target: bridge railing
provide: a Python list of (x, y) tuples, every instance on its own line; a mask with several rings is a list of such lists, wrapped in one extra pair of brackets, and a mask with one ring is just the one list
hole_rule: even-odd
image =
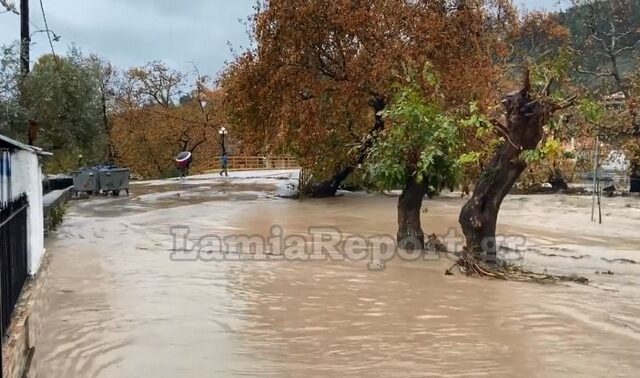
[[(228, 156), (228, 170), (269, 170), (292, 169), (300, 168), (300, 166), (295, 158), (287, 156), (264, 157), (258, 156)], [(209, 172), (222, 170), (222, 158), (217, 156), (211, 163), (207, 165), (205, 171)]]

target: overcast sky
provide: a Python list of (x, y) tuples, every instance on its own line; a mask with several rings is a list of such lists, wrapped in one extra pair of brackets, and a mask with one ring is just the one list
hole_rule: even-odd
[[(193, 61), (203, 73), (214, 75), (222, 69), (226, 60), (232, 57), (228, 43), (239, 50), (248, 43), (246, 28), (242, 23), (252, 12), (253, 0), (43, 0), (50, 29), (62, 37), (54, 46), (57, 52), (64, 52), (71, 43), (75, 43), (86, 53), (96, 53), (122, 67), (141, 65), (148, 61), (161, 60), (179, 69), (189, 70)], [(20, 38), (19, 16), (4, 12), (0, 17), (0, 45), (7, 44)], [(42, 54), (51, 51), (44, 33), (33, 35), (32, 61)], [(44, 27), (39, 0), (30, 0), (31, 19), (37, 26), (31, 25), (32, 31)], [(533, 8), (553, 9), (559, 0), (523, 0), (518, 2)], [(20, 0), (12, 0), (17, 6)]]

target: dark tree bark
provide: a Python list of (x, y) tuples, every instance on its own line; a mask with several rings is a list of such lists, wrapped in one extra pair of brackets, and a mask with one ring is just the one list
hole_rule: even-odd
[(358, 154), (354, 163), (342, 166), (331, 178), (315, 185), (310, 196), (314, 198), (325, 198), (335, 196), (341, 184), (355, 171), (356, 167), (364, 163), (366, 159), (369, 150), (373, 145), (376, 134), (384, 130), (385, 124), (381, 112), (386, 108), (386, 100), (379, 96), (374, 96), (370, 104), (375, 113), (375, 122), (372, 128), (363, 139), (358, 150)]
[(39, 127), (38, 123), (34, 120), (30, 119), (28, 122), (28, 144), (33, 146), (36, 143), (38, 131), (39, 131)]
[(526, 162), (520, 158), (521, 151), (535, 149), (542, 139), (544, 126), (548, 117), (552, 112), (562, 107), (548, 104), (533, 99), (530, 93), (530, 86), (529, 71), (525, 72), (524, 87), (521, 91), (511, 93), (504, 98), (502, 102), (506, 111), (507, 126), (496, 125), (504, 134), (506, 139), (484, 171), (475, 189), (471, 198), (463, 207), (459, 219), (467, 244), (467, 252), (478, 258), (484, 258), (487, 263), (497, 263), (496, 229), (498, 213), (503, 200), (527, 166)]
[(548, 180), (552, 187), (552, 190), (557, 192), (558, 191), (565, 190), (565, 191), (569, 189), (569, 187), (561, 172), (558, 168), (554, 168), (550, 174)]
[(354, 172), (355, 167), (350, 165), (348, 166), (344, 166), (335, 174), (328, 180), (322, 182), (314, 185), (311, 197), (316, 198), (326, 198), (335, 196), (342, 182), (348, 178), (350, 174)]
[(107, 159), (108, 163), (113, 164), (116, 158), (115, 148), (112, 137), (112, 130), (108, 115), (106, 97), (106, 89), (104, 85), (101, 85), (101, 106), (103, 122), (103, 126), (105, 131), (105, 135), (107, 140)]
[(631, 167), (630, 180), (630, 193), (640, 193), (640, 163), (636, 162), (633, 162)]
[(425, 180), (418, 182), (417, 178), (412, 176), (408, 180), (398, 201), (398, 230), (397, 239), (399, 248), (409, 250), (415, 250), (424, 249), (425, 243), (424, 233), (421, 226), (421, 221), (420, 217), (423, 199), (427, 193), (428, 188), (428, 184)]
[(640, 177), (640, 162), (632, 162), (631, 167), (631, 173), (630, 175), (634, 177)]

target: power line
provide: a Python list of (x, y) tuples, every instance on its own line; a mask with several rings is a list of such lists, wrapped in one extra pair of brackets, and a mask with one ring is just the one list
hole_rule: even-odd
[(51, 48), (54, 59), (56, 59), (56, 55), (52, 41), (51, 37), (51, 33), (49, 28), (42, 0), (39, 1), (43, 19), (45, 25), (47, 37)]
[(37, 28), (39, 30), (43, 30), (43, 28), (34, 22), (30, 19), (29, 18), (29, 23), (33, 26)]
[[(54, 33), (54, 41), (56, 36), (56, 35), (53, 31), (49, 30), (50, 31), (43, 29), (40, 25), (33, 21), (34, 20), (28, 19), (29, 23), (36, 28), (36, 30), (33, 34), (37, 33), (38, 32), (50, 32)], [(6, 10), (4, 11), (0, 11), (0, 15), (6, 13), (13, 13), (20, 16), (20, 12), (11, 10)], [(0, 0), (0, 4), (2, 4), (2, 0)]]
[[(40, 1), (43, 18), (45, 22), (45, 29), (38, 24), (29, 18), (28, 22), (37, 29), (31, 33), (31, 37), (32, 36), (37, 33), (47, 33), (49, 39), (50, 45), (52, 41), (58, 42), (61, 37), (52, 30), (48, 28), (47, 23), (46, 16), (42, 5), (42, 1)], [(5, 0), (0, 0), (0, 5), (4, 6), (7, 10), (0, 11), (0, 15), (7, 13), (13, 13), (20, 16), (20, 13), (13, 4), (9, 3)], [(52, 45), (52, 52), (55, 54), (54, 50)], [(53, 35), (53, 39), (51, 41), (51, 34)]]
[(52, 34), (53, 36), (53, 40), (54, 42), (58, 42), (60, 40), (61, 36), (55, 33), (55, 31), (47, 29), (41, 27), (33, 21), (29, 20), (29, 23), (34, 26), (37, 29), (31, 33), (31, 37), (32, 36), (38, 33), (43, 33)]

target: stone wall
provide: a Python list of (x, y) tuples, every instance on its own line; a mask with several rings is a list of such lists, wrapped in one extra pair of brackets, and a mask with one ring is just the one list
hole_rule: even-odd
[(44, 295), (48, 283), (50, 259), (50, 255), (45, 255), (39, 271), (27, 281), (13, 315), (7, 332), (8, 336), (4, 341), (2, 348), (3, 378), (21, 378), (25, 377), (30, 365), (32, 356), (38, 340), (43, 323), (40, 314), (46, 313), (48, 303)]

